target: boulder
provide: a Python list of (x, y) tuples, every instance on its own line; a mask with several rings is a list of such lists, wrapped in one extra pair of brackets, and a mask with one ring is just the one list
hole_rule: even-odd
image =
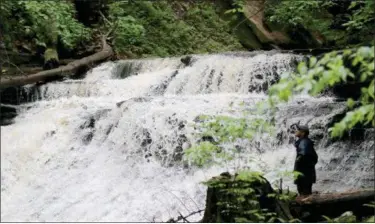
[(13, 106), (9, 105), (4, 105), (0, 104), (0, 126), (3, 126), (8, 125), (13, 123), (12, 119), (17, 116), (17, 108)]

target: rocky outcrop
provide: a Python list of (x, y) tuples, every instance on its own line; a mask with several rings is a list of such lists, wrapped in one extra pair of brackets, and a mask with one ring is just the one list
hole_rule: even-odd
[(12, 119), (17, 116), (17, 108), (15, 106), (7, 105), (0, 105), (0, 126), (8, 125), (13, 123)]
[(302, 48), (304, 49), (308, 47), (313, 48), (322, 46), (324, 40), (321, 34), (315, 32), (311, 32), (302, 28), (302, 26), (300, 29), (288, 30), (277, 25), (266, 21), (264, 12), (265, 10), (266, 0), (255, 1), (251, 0), (247, 0), (244, 7), (244, 14), (248, 20), (247, 21), (248, 26), (249, 26), (262, 46), (261, 49), (287, 49)]
[(271, 30), (264, 23), (264, 14), (265, 0), (260, 1), (247, 1), (244, 8), (244, 13), (250, 23), (249, 24), (258, 38), (262, 44), (275, 44), (277, 45), (290, 43), (291, 41), (286, 33), (281, 31)]
[(38, 99), (38, 85), (30, 85), (32, 86), (24, 87), (20, 86), (7, 88), (5, 89), (0, 90), (0, 102), (4, 104), (19, 105), (23, 103), (32, 102)]

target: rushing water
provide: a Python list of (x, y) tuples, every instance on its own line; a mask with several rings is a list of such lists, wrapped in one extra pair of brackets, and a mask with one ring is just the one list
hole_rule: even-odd
[[(317, 167), (318, 182), (313, 189), (322, 192), (368, 187), (374, 185), (372, 140), (348, 142), (330, 142), (327, 137), (327, 125), (338, 114), (344, 111), (344, 105), (329, 97), (311, 98), (302, 96), (282, 108), (278, 116), (278, 139), (258, 140), (258, 147), (249, 144), (241, 158), (221, 167), (215, 166), (201, 169), (188, 165), (181, 160), (183, 150), (196, 140), (192, 135), (194, 119), (201, 114), (223, 114), (241, 116), (242, 109), (254, 107), (255, 103), (265, 97), (268, 86), (274, 82), (282, 72), (290, 71), (301, 57), (296, 55), (270, 52), (236, 53), (216, 55), (194, 56), (189, 65), (184, 65), (179, 58), (156, 59), (112, 62), (101, 65), (89, 72), (84, 79), (51, 83), (35, 88), (31, 86), (25, 87), (31, 101), (18, 106), (18, 114), (13, 124), (1, 127), (1, 221), (121, 221), (125, 222), (150, 221), (163, 221), (204, 208), (206, 189), (201, 182), (224, 171), (232, 171), (244, 167), (263, 172), (271, 182), (276, 181), (282, 171), (292, 170), (295, 154), (287, 128), (295, 121), (310, 122), (312, 136), (316, 142), (316, 148), (320, 158)], [(286, 179), (283, 186), (295, 189), (290, 179)], [(190, 221), (199, 221), (203, 213), (190, 217)], [(249, 163), (249, 158), (257, 158)]]

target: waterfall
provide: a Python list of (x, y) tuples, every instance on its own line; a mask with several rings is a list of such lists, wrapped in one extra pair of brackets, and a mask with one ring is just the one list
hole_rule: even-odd
[[(193, 135), (195, 118), (201, 114), (242, 116), (242, 110), (254, 108), (255, 104), (266, 97), (268, 87), (274, 83), (283, 72), (291, 71), (302, 57), (294, 54), (284, 54), (272, 52), (232, 53), (209, 55), (193, 55), (189, 63), (182, 63), (180, 58), (151, 59), (107, 62), (89, 71), (84, 79), (69, 79), (39, 86), (31, 85), (23, 87), (28, 101), (17, 106), (17, 116), (13, 120), (13, 124), (1, 127), (1, 221), (44, 222), (104, 222), (108, 221), (127, 222), (159, 222), (204, 208), (206, 188), (201, 182), (224, 171), (234, 171), (240, 166), (263, 172), (266, 178), (273, 182), (280, 178), (279, 173), (293, 170), (295, 152), (288, 129), (289, 125), (297, 121), (305, 122), (310, 120), (311, 133), (319, 158), (317, 166), (317, 182), (312, 189), (321, 192), (337, 191), (374, 186), (374, 157), (371, 149), (374, 143), (373, 139), (334, 142), (328, 138), (327, 128), (338, 115), (345, 112), (345, 103), (328, 96), (317, 97), (300, 96), (281, 109), (277, 116), (278, 139), (259, 140), (259, 150), (249, 146), (242, 158), (225, 165), (200, 168), (188, 164), (182, 160), (183, 150), (196, 140)], [(286, 179), (283, 186), (295, 190), (292, 180)], [(190, 221), (199, 221), (203, 214), (191, 216)], [(373, 130), (366, 130), (365, 135), (373, 134)], [(250, 163), (248, 158), (256, 158)]]

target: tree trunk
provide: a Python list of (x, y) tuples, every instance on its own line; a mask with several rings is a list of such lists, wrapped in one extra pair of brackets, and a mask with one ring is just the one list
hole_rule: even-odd
[[(360, 220), (364, 217), (373, 216), (375, 213), (374, 208), (364, 206), (364, 204), (368, 204), (375, 200), (375, 190), (367, 190), (347, 192), (326, 194), (320, 194), (312, 195), (306, 198), (297, 198), (290, 206), (293, 215), (298, 217), (305, 216), (303, 221), (311, 221), (315, 222), (324, 220), (322, 215), (329, 217), (337, 217), (347, 211), (352, 211), (355, 216)], [(308, 214), (303, 216), (303, 213)]]
[(112, 48), (106, 43), (105, 37), (102, 37), (102, 50), (90, 56), (82, 58), (83, 59), (76, 60), (64, 66), (55, 69), (39, 72), (35, 74), (24, 76), (4, 78), (1, 78), (0, 83), (0, 89), (1, 89), (13, 86), (19, 86), (48, 80), (52, 78), (67, 76), (73, 75), (77, 72), (82, 72), (83, 69), (86, 69), (113, 56), (114, 52)]

